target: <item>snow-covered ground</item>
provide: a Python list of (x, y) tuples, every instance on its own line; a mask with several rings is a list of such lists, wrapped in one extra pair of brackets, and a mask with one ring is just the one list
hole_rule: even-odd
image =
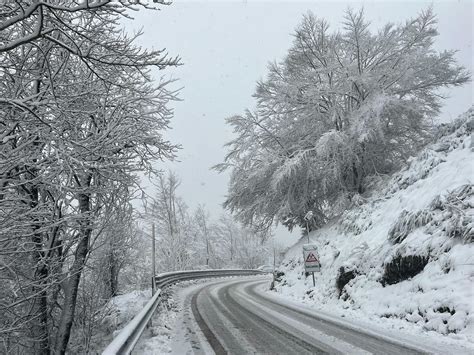
[(91, 344), (90, 354), (100, 354), (106, 347), (119, 333), (121, 329), (135, 317), (144, 307), (151, 297), (151, 290), (134, 290), (134, 291), (121, 295), (116, 296), (109, 300), (107, 304), (103, 306), (97, 316), (101, 319), (100, 324), (93, 337)]
[[(473, 213), (474, 209), (473, 170), (474, 161), (472, 132), (474, 125), (474, 109), (472, 108), (455, 123), (442, 129), (436, 142), (410, 161), (409, 166), (384, 181), (380, 181), (370, 195), (358, 198), (357, 205), (326, 226), (310, 234), (310, 242), (317, 244), (322, 266), (321, 272), (316, 274), (316, 287), (312, 286), (312, 277), (305, 277), (302, 256), (302, 244), (308, 243), (306, 237), (301, 238), (287, 253), (279, 269), (284, 274), (274, 288), (276, 293), (282, 297), (303, 303), (317, 309), (351, 319), (363, 320), (387, 329), (398, 329), (408, 333), (430, 335), (448, 344), (462, 345), (474, 351), (474, 232)], [(335, 281), (341, 273), (345, 273), (347, 283), (340, 292)], [(418, 274), (402, 277), (405, 272), (415, 274), (418, 267)], [(406, 256), (416, 256), (410, 259)]]
[[(180, 298), (180, 290), (184, 287), (188, 286), (186, 282), (182, 284), (170, 287), (162, 291), (161, 301), (153, 316), (151, 325), (146, 329), (135, 347), (135, 353), (140, 354), (161, 354), (170, 353), (172, 346), (171, 340), (174, 336), (177, 320), (183, 309), (183, 304)], [(119, 334), (123, 327), (129, 322), (140, 312), (151, 297), (151, 290), (144, 291), (135, 291), (122, 295), (114, 297), (107, 306), (107, 316), (103, 321), (104, 326), (103, 331), (109, 335), (103, 343), (103, 347)]]
[(144, 355), (175, 354), (177, 355), (190, 354), (206, 354), (213, 353), (194, 319), (191, 308), (191, 297), (194, 292), (206, 285), (221, 281), (221, 279), (209, 279), (204, 281), (200, 280), (182, 282), (173, 286), (166, 288), (163, 293), (162, 301), (159, 306), (152, 319), (152, 324), (141, 337), (133, 353)]
[(162, 301), (160, 303), (152, 319), (151, 325), (144, 333), (135, 348), (135, 353), (140, 354), (163, 354), (171, 352), (171, 338), (172, 338), (176, 328), (176, 323), (178, 316), (182, 310), (182, 303), (175, 301), (175, 293), (176, 285), (163, 291)]

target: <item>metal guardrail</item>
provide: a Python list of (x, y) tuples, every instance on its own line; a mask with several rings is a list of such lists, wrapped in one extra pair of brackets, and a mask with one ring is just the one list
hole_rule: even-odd
[(141, 311), (126, 325), (103, 352), (102, 355), (130, 354), (153, 315), (160, 301), (161, 292), (163, 287), (182, 281), (192, 280), (206, 278), (254, 275), (266, 273), (257, 270), (221, 269), (223, 270), (206, 270), (182, 271), (163, 273), (155, 276), (156, 292)]

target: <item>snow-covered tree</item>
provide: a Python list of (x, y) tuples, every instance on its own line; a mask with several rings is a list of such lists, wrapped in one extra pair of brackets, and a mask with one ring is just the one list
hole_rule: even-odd
[(197, 260), (197, 264), (213, 268), (217, 267), (216, 260), (216, 243), (210, 219), (210, 214), (206, 209), (204, 205), (199, 205), (194, 213), (192, 221), (192, 228), (195, 240), (194, 243), (195, 247), (193, 259)]
[[(310, 13), (305, 16), (295, 32), (293, 44), (282, 62), (270, 64), (267, 78), (259, 82), (255, 93), (257, 104), (256, 111), (229, 118), (228, 122), (233, 128), (237, 137), (227, 144), (229, 152), (224, 162), (216, 167), (220, 171), (231, 169), (231, 179), (226, 206), (245, 223), (266, 230), (276, 220), (291, 228), (297, 225), (314, 229), (342, 211), (354, 195), (364, 192), (366, 178), (373, 175), (390, 173), (427, 142), (430, 136), (431, 120), (439, 111), (442, 97), (439, 88), (462, 85), (469, 80), (470, 74), (462, 67), (456, 64), (453, 51), (436, 52), (432, 46), (437, 34), (435, 14), (429, 9), (402, 24), (388, 24), (376, 32), (371, 31), (362, 11), (347, 10), (341, 32), (331, 32), (328, 23)], [(311, 220), (306, 222), (304, 218), (308, 211), (313, 211)]]
[(156, 224), (156, 262), (158, 266), (157, 272), (211, 268), (217, 269), (226, 267), (249, 268), (256, 267), (264, 262), (266, 246), (263, 237), (251, 230), (243, 226), (230, 215), (224, 214), (215, 221), (203, 205), (198, 205), (193, 214), (188, 212), (188, 207), (184, 199), (177, 193), (180, 181), (176, 174), (170, 172), (160, 176), (156, 185), (157, 190), (148, 215), (148, 222)]
[(176, 96), (168, 88), (166, 80), (153, 86), (148, 68), (155, 67), (162, 69), (179, 63), (161, 51), (147, 51), (136, 45), (136, 38), (127, 35), (118, 28), (119, 17), (136, 2), (46, 0), (5, 2), (0, 8), (0, 220), (0, 285), (4, 290), (0, 302), (0, 335), (5, 352), (65, 353), (71, 333), (81, 276), (92, 252), (94, 243), (112, 218), (117, 207), (128, 203), (138, 182), (137, 172), (152, 172), (151, 160), (171, 158), (176, 147), (162, 138), (162, 131), (167, 128), (172, 112), (166, 104)]
[(217, 257), (221, 266), (222, 267), (255, 268), (263, 264), (268, 256), (268, 250), (266, 246), (264, 238), (235, 220), (231, 215), (223, 214), (214, 225), (213, 229), (216, 236), (217, 250)]
[(160, 175), (158, 179), (156, 195), (151, 206), (150, 221), (156, 225), (156, 231), (158, 272), (181, 270), (185, 270), (191, 268), (191, 251), (192, 235), (190, 229), (191, 218), (189, 215), (187, 206), (183, 199), (178, 195), (177, 190), (180, 184), (178, 176), (170, 171), (165, 175)]

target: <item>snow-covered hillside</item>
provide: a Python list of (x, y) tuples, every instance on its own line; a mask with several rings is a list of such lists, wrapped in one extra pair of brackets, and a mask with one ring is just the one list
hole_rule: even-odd
[(285, 297), (297, 299), (320, 309), (348, 317), (360, 318), (388, 327), (428, 333), (438, 336), (443, 333), (446, 342), (459, 342), (469, 346), (474, 345), (474, 225), (473, 221), (474, 201), (473, 177), (474, 145), (472, 134), (474, 126), (474, 106), (453, 124), (440, 127), (437, 140), (409, 162), (409, 166), (384, 181), (379, 181), (370, 195), (357, 199), (357, 205), (326, 226), (310, 234), (311, 242), (318, 245), (322, 266), (321, 272), (316, 274), (316, 287), (312, 287), (312, 277), (305, 277), (302, 259), (302, 245), (308, 242), (304, 236), (287, 253), (279, 269), (283, 274), (275, 285), (275, 291)]

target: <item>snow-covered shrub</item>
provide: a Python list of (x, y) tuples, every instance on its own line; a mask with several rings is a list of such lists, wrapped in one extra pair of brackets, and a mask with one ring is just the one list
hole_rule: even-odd
[(339, 296), (341, 296), (343, 292), (344, 288), (351, 280), (355, 278), (358, 274), (356, 270), (346, 270), (343, 266), (341, 267), (340, 267), (338, 275), (336, 279), (336, 286), (339, 292)]
[(276, 284), (281, 283), (285, 274), (284, 272), (279, 270), (275, 270), (273, 277), (273, 279), (271, 283), (270, 289), (273, 290), (274, 290)]
[(389, 285), (395, 284), (413, 277), (420, 273), (428, 263), (430, 257), (426, 256), (414, 255), (403, 256), (399, 255), (390, 262), (385, 265), (384, 270), (384, 274), (382, 280), (382, 284), (384, 285), (388, 284)]
[[(368, 207), (362, 204), (360, 207), (357, 207), (362, 199), (358, 197), (357, 203), (353, 203), (353, 208), (345, 211), (341, 218), (340, 224), (340, 228), (341, 232), (348, 233), (352, 233), (358, 235), (362, 233), (371, 227), (372, 223), (371, 215), (372, 213), (371, 209), (365, 207)], [(379, 202), (376, 201), (372, 201), (371, 204), (373, 206)]]
[(409, 212), (404, 210), (389, 231), (388, 236), (389, 240), (393, 243), (399, 243), (403, 241), (414, 229), (424, 226), (432, 220), (432, 216), (431, 211), (427, 210), (423, 210), (414, 212)]
[[(445, 141), (444, 137), (447, 137), (455, 133), (458, 137), (463, 135), (468, 134), (474, 130), (474, 105), (468, 111), (459, 117), (451, 123), (441, 124), (437, 126), (434, 133), (434, 137), (436, 141), (444, 142)], [(457, 143), (456, 140), (450, 139), (448, 138), (451, 143), (451, 145), (455, 145)]]
[(474, 125), (474, 106), (458, 118), (453, 122), (448, 124), (441, 124), (434, 129), (434, 144), (426, 148), (416, 157), (408, 160), (409, 165), (400, 171), (394, 174), (392, 179), (393, 183), (388, 186), (385, 190), (385, 194), (388, 195), (395, 193), (396, 191), (403, 190), (428, 176), (432, 170), (445, 161), (446, 154), (457, 148), (466, 142), (468, 137), (472, 133)]
[(282, 279), (285, 274), (283, 271), (276, 270), (274, 276), (274, 280), (277, 282), (281, 282)]
[(474, 222), (473, 218), (474, 206), (474, 187), (471, 183), (459, 187), (450, 192), (446, 195), (437, 197), (431, 204), (433, 221), (428, 227), (428, 232), (437, 228), (442, 230), (444, 234), (451, 238), (460, 238), (463, 242), (470, 243), (474, 241)]
[(435, 197), (427, 209), (420, 210), (412, 212), (404, 210), (388, 232), (388, 239), (394, 244), (403, 242), (409, 234), (417, 228), (424, 227), (427, 233), (432, 234), (440, 231), (447, 236), (451, 238), (459, 238), (464, 242), (470, 242), (474, 241), (474, 223), (473, 219), (474, 203), (474, 189), (472, 184), (469, 184), (461, 186), (446, 194)]
[(410, 165), (395, 175), (393, 179), (394, 183), (387, 192), (387, 194), (391, 194), (399, 190), (403, 190), (412, 185), (416, 182), (427, 177), (432, 170), (441, 163), (445, 161), (441, 154), (436, 152), (429, 148), (427, 148), (415, 159), (410, 159), (409, 161)]

